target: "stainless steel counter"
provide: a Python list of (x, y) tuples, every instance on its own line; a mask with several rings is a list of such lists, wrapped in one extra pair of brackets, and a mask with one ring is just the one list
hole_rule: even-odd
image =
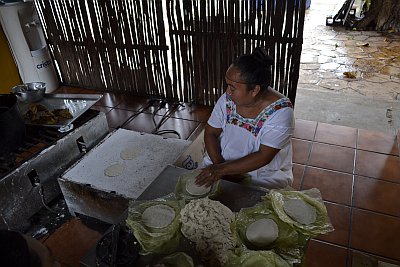
[[(250, 186), (247, 186), (223, 180), (221, 182), (221, 192), (213, 199), (220, 202), (235, 212), (239, 211), (241, 208), (253, 206), (260, 200), (260, 197), (266, 194), (267, 190), (263, 188)], [(161, 173), (143, 192), (136, 200), (149, 200), (161, 197), (174, 192), (175, 187), (180, 175), (188, 170), (170, 165), (168, 165)]]

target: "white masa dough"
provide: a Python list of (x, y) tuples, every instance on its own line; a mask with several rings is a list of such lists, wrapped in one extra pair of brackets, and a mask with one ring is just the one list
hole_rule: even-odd
[(250, 243), (251, 242), (253, 245), (260, 246), (265, 246), (270, 244), (275, 241), (278, 237), (279, 233), (279, 229), (277, 225), (274, 220), (270, 219), (262, 219), (255, 221), (248, 226), (246, 230), (246, 237)]
[(142, 214), (142, 218), (141, 216), (142, 221), (146, 226), (154, 228), (164, 228), (168, 226), (174, 220), (175, 216), (175, 210), (171, 207), (167, 205), (161, 204), (159, 205), (155, 205), (148, 207)]
[(283, 208), (286, 214), (294, 220), (300, 223), (300, 224), (307, 225), (314, 223), (316, 220), (317, 216), (315, 207), (312, 206), (308, 204), (304, 201), (300, 199), (288, 199), (290, 200), (284, 201), (284, 203)]
[(124, 160), (132, 160), (137, 157), (140, 153), (140, 150), (137, 148), (127, 148), (122, 151), (121, 150), (120, 157)]
[(107, 176), (112, 177), (118, 176), (122, 174), (124, 172), (125, 168), (123, 165), (119, 164), (115, 164), (111, 165), (104, 170), (104, 174)]
[(189, 194), (197, 196), (206, 194), (210, 192), (211, 188), (211, 186), (209, 187), (204, 186), (199, 186), (195, 184), (195, 177), (198, 175), (195, 173), (193, 174), (196, 176), (188, 178), (186, 182), (186, 190)]

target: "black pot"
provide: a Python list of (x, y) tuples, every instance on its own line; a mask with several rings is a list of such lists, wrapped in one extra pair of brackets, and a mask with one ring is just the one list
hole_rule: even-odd
[(25, 124), (23, 119), (21, 116), (17, 103), (17, 96), (10, 94), (0, 94), (0, 157), (4, 157), (8, 154), (13, 151), (20, 146), (24, 139), (25, 135)]

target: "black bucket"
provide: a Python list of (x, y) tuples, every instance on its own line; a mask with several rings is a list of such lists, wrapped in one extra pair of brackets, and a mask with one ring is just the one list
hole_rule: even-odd
[(17, 103), (17, 97), (12, 94), (0, 94), (0, 157), (5, 157), (11, 152), (15, 150), (20, 146), (24, 139), (25, 135), (25, 124), (23, 119), (21, 116)]

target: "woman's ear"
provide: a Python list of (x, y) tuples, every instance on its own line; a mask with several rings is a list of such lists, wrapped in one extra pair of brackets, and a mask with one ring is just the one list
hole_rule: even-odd
[(256, 85), (251, 91), (252, 92), (252, 96), (255, 97), (257, 96), (261, 89), (261, 86), (260, 85)]

